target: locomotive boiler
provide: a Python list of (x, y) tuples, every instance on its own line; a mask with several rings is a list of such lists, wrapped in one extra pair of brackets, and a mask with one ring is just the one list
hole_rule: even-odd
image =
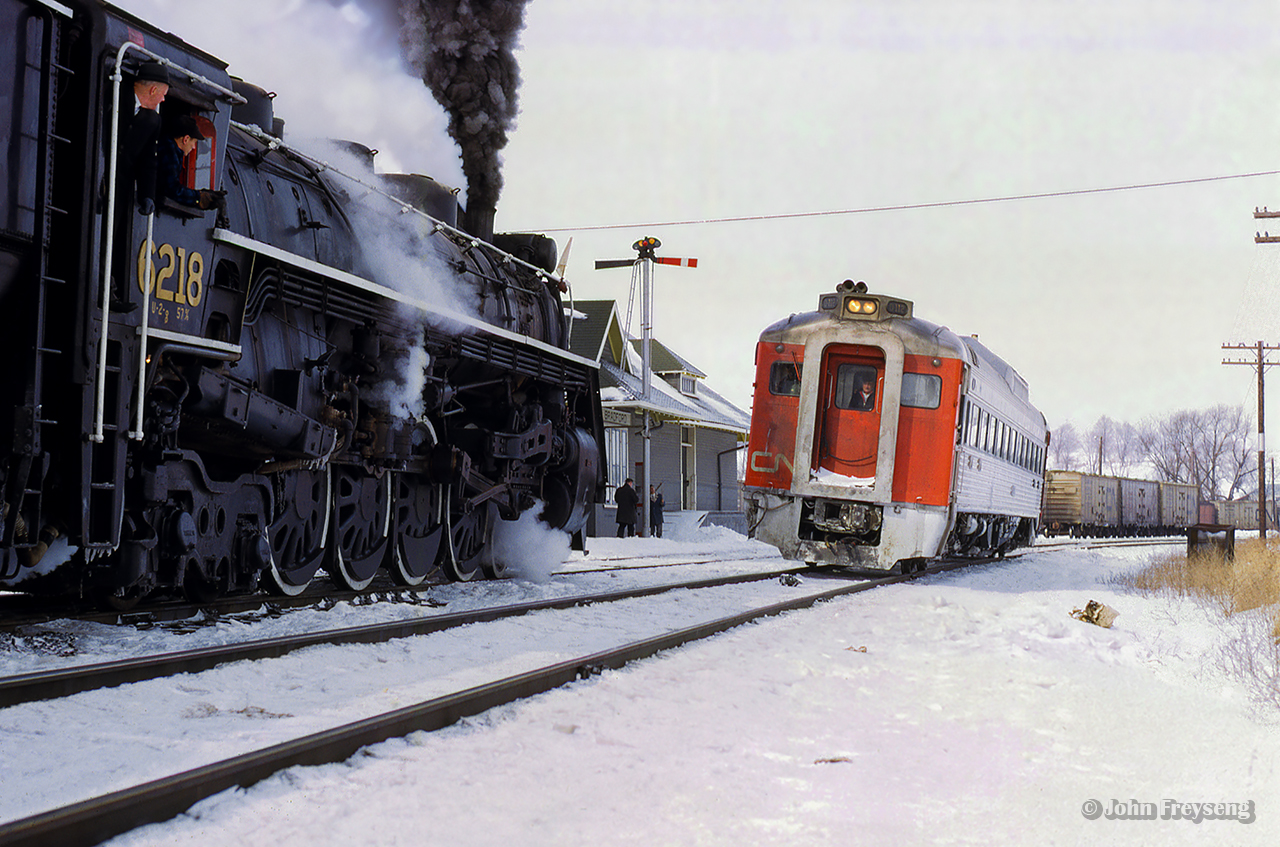
[[(4, 156), (0, 161), (0, 297), (4, 369), (0, 385), (0, 485), (3, 491), (0, 588), (103, 597), (122, 609), (151, 593), (183, 593), (195, 599), (267, 588), (299, 594), (322, 571), (353, 590), (367, 587), (381, 568), (402, 584), (419, 584), (437, 569), (459, 581), (504, 571), (488, 551), (496, 524), (534, 508), (552, 528), (579, 533), (604, 485), (600, 448), (603, 438), (596, 365), (568, 352), (555, 243), (541, 235), (461, 231), (455, 193), (425, 176), (375, 174), (368, 149), (348, 142), (304, 151), (284, 142), (269, 94), (230, 76), (222, 61), (106, 3), (83, 0), (0, 0)], [(121, 141), (136, 113), (131, 90), (144, 62), (163, 66), (170, 87), (158, 111), (164, 127), (189, 118), (205, 138), (181, 163), (186, 188), (225, 192), (225, 214), (158, 197), (153, 215), (142, 215)]]
[(940, 556), (993, 556), (1032, 542), (1037, 534), (1048, 435), (1043, 415), (1030, 403), (1027, 384), (1014, 369), (979, 342), (915, 316), (911, 300), (869, 292), (865, 284), (846, 281), (833, 293), (821, 294), (817, 311), (794, 315), (763, 330), (756, 349), (756, 378), (745, 485), (751, 535), (777, 546), (784, 556), (814, 564), (834, 564), (862, 569), (911, 571)]

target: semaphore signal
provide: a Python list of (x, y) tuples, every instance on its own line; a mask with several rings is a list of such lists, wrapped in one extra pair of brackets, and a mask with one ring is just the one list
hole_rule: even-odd
[(655, 237), (647, 237), (639, 240), (633, 245), (633, 249), (637, 250), (638, 256), (633, 259), (616, 259), (596, 260), (595, 265), (596, 270), (633, 266), (647, 259), (659, 264), (683, 267), (696, 268), (698, 264), (698, 258), (687, 258), (657, 257), (654, 252), (661, 246), (661, 242)]

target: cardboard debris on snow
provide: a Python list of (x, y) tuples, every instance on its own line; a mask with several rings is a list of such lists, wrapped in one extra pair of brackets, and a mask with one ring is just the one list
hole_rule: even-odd
[(1117, 610), (1091, 599), (1085, 606), (1083, 610), (1078, 608), (1070, 612), (1073, 618), (1109, 629), (1119, 614)]

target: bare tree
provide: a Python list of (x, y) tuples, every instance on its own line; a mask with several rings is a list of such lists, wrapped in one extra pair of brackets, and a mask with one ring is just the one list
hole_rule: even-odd
[(1087, 467), (1094, 472), (1118, 476), (1128, 476), (1144, 460), (1137, 430), (1132, 424), (1117, 422), (1104, 415), (1094, 425), (1084, 437), (1085, 450), (1088, 454)]
[(1066, 422), (1053, 431), (1051, 437), (1049, 445), (1049, 464), (1052, 469), (1067, 470), (1076, 470), (1080, 469), (1079, 455), (1081, 451), (1081, 438), (1072, 423)]
[(1198, 487), (1201, 499), (1231, 498), (1241, 491), (1247, 478), (1256, 473), (1256, 463), (1251, 457), (1250, 445), (1251, 417), (1240, 407), (1221, 405), (1200, 411), (1184, 410), (1145, 422), (1140, 430), (1138, 439), (1144, 459), (1152, 465), (1161, 480), (1194, 484)]
[(1211, 463), (1206, 458), (1206, 477), (1212, 481), (1212, 490), (1217, 493), (1225, 491), (1226, 499), (1233, 499), (1244, 490), (1244, 484), (1250, 477), (1254, 477), (1256, 486), (1256, 454), (1252, 448), (1252, 434), (1254, 427), (1252, 416), (1239, 406), (1219, 405), (1206, 410), (1204, 422), (1202, 426), (1198, 453), (1213, 458)]
[(1130, 423), (1126, 422), (1117, 424), (1114, 450), (1111, 459), (1114, 472), (1119, 475), (1130, 475), (1136, 468), (1144, 463), (1137, 427)]

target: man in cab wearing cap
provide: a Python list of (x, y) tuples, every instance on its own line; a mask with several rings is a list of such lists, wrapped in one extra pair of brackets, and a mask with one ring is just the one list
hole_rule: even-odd
[(218, 209), (218, 226), (225, 226), (225, 192), (189, 188), (183, 181), (183, 163), (195, 150), (199, 141), (206, 138), (194, 116), (182, 115), (174, 120), (172, 132), (159, 143), (157, 155), (157, 173), (160, 192), (178, 203), (203, 210)]

